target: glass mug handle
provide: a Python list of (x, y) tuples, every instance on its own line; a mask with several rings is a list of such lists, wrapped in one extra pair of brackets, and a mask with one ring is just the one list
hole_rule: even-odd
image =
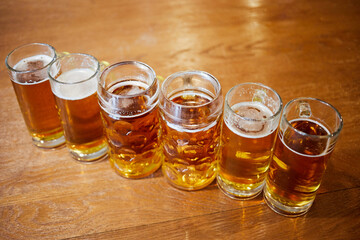
[(165, 79), (163, 78), (165, 77), (160, 76), (162, 75), (157, 75), (156, 78), (158, 79), (160, 86)]
[(57, 58), (58, 58), (71, 54), (68, 52), (63, 51), (65, 52), (59, 52), (61, 53), (56, 52)]
[(105, 62), (104, 60), (99, 62), (100, 64), (100, 71), (102, 71), (107, 67), (111, 64), (110, 63), (106, 61)]

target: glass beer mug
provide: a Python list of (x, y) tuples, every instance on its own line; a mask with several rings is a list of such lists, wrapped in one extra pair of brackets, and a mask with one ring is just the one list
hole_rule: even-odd
[(195, 190), (203, 188), (210, 184), (214, 179), (216, 174), (220, 141), (221, 121), (223, 103), (220, 84), (217, 79), (208, 73), (200, 71), (187, 71), (171, 74), (163, 83), (161, 89), (160, 100), (162, 135), (163, 152), (165, 157), (162, 168), (163, 174), (170, 184), (178, 188), (186, 190)]
[(279, 214), (291, 217), (295, 217), (304, 214), (309, 210), (315, 199), (317, 189), (320, 187), (321, 180), (324, 173), (331, 154), (335, 146), (343, 125), (343, 121), (339, 112), (331, 105), (323, 101), (317, 99), (304, 97), (295, 99), (285, 105), (281, 118), (280, 125), (268, 174), (264, 191), (264, 195), (265, 201), (270, 208)]
[(162, 160), (162, 155), (160, 145), (160, 128), (158, 108), (159, 83), (152, 68), (143, 63), (134, 61), (126, 61), (114, 64), (106, 68), (101, 74), (98, 89), (99, 102), (101, 109), (101, 113), (109, 148), (109, 156), (110, 163), (117, 173), (126, 178), (140, 178), (145, 177), (153, 173), (161, 166)]

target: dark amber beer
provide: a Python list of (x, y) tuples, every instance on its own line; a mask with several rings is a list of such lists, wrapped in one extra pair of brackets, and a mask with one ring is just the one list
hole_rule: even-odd
[(105, 129), (105, 133), (109, 146), (110, 163), (117, 173), (126, 178), (140, 178), (145, 177), (153, 173), (161, 166), (162, 160), (162, 155), (160, 147), (160, 129), (158, 107), (159, 84), (154, 71), (147, 65), (140, 62), (128, 61), (115, 64), (105, 69), (101, 75), (98, 90), (102, 118)]
[(50, 45), (37, 43), (33, 43), (22, 46), (16, 49), (9, 54), (6, 59), (6, 64), (8, 68), (9, 75), (12, 82), (23, 117), (34, 144), (39, 147), (48, 148), (56, 147), (64, 143), (63, 132), (57, 110), (54, 96), (52, 92), (47, 74), (48, 67), (56, 58), (55, 50)]
[(267, 204), (275, 211), (283, 215), (290, 216), (298, 216), (304, 214), (309, 210), (314, 200), (328, 161), (342, 127), (342, 119), (338, 112), (330, 105), (317, 99), (305, 98), (299, 98), (291, 101), (285, 106), (278, 135), (275, 146), (266, 183), (264, 194)]
[(103, 126), (101, 121), (100, 110), (98, 103), (97, 92), (97, 80), (100, 68), (100, 65), (94, 57), (86, 54), (69, 54), (56, 60), (49, 68), (49, 74), (53, 93), (55, 94), (61, 120), (64, 130), (65, 137), (67, 145), (71, 154), (76, 160), (90, 162), (101, 159), (106, 156), (107, 150), (107, 146), (103, 131)]
[(170, 184), (178, 188), (186, 190), (194, 190), (203, 188), (210, 184), (216, 176), (219, 154), (222, 110), (222, 101), (220, 84), (214, 77), (207, 73), (199, 71), (189, 71), (176, 73), (168, 77), (164, 82), (162, 86), (160, 98), (162, 134), (162, 140), (164, 156), (165, 157), (162, 169), (164, 175)]
[(279, 122), (282, 103), (280, 96), (272, 89), (264, 85), (256, 83), (244, 83), (236, 86), (231, 89), (226, 96), (225, 102), (224, 119), (222, 134), (222, 142), (221, 157), (219, 163), (219, 170), (217, 178), (218, 185), (223, 192), (231, 198), (240, 199), (250, 199), (256, 197), (262, 190), (269, 165), (276, 135), (276, 130)]

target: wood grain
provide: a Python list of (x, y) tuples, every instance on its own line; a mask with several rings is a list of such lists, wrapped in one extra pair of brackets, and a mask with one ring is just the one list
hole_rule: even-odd
[(72, 160), (66, 148), (43, 150), (32, 145), (23, 120), (4, 63), (0, 65), (0, 239), (237, 239), (358, 239), (360, 235), (360, 129), (357, 124), (360, 118), (360, 2), (355, 0), (314, 1), (276, 0), (272, 1), (256, 0), (222, 1), (190, 0), (169, 1), (165, 0), (102, 1), (98, 0), (70, 1), (23, 1), (3, 1), (0, 5), (0, 58), (4, 60), (8, 53), (17, 46), (32, 42), (44, 42), (53, 45), (58, 51), (81, 52), (90, 54), (113, 63), (124, 60), (138, 60), (148, 64), (163, 78), (177, 71), (195, 69), (209, 72), (219, 79), (223, 89), (223, 96), (234, 85), (245, 82), (260, 82), (274, 88), (281, 96), (284, 103), (296, 97), (307, 96), (319, 98), (333, 104), (343, 116), (344, 126), (340, 139), (331, 158), (316, 200), (309, 213), (296, 219), (287, 218), (277, 215), (266, 206), (261, 196), (253, 200), (241, 202), (229, 199), (218, 190), (215, 182), (203, 190), (192, 192), (181, 191), (170, 187), (159, 170), (148, 178), (136, 180), (123, 179), (110, 168), (108, 161), (87, 165)]

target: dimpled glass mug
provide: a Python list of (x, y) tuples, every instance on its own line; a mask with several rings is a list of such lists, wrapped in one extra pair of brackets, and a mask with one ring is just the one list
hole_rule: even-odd
[(185, 190), (195, 190), (203, 188), (210, 184), (214, 179), (216, 175), (217, 165), (219, 154), (222, 110), (223, 104), (220, 84), (217, 79), (208, 73), (200, 71), (187, 71), (171, 74), (163, 83), (161, 89), (160, 100), (162, 135), (162, 140), (164, 156), (164, 162), (162, 168), (163, 174), (170, 184), (178, 188)]
[(152, 68), (143, 63), (135, 61), (127, 61), (114, 64), (104, 69), (100, 77), (98, 88), (98, 95), (102, 118), (109, 147), (109, 157), (110, 163), (117, 173), (126, 178), (140, 178), (145, 177), (153, 173), (161, 166), (162, 160), (162, 154), (160, 146), (160, 128), (158, 108), (159, 83)]

